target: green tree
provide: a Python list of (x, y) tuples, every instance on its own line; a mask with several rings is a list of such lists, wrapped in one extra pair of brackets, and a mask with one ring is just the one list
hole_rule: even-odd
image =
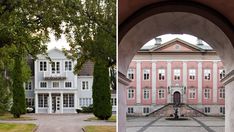
[(10, 106), (10, 92), (9, 87), (8, 83), (7, 85), (8, 81), (5, 77), (4, 79), (4, 72), (5, 71), (1, 72), (0, 77), (0, 115), (4, 114), (5, 112), (9, 110)]
[(94, 67), (94, 72), (93, 89), (93, 107), (94, 115), (100, 119), (102, 120), (106, 120), (111, 117), (112, 113), (112, 108), (110, 100), (111, 98), (110, 92), (109, 77), (109, 70), (107, 65), (105, 61), (101, 60), (96, 60)]

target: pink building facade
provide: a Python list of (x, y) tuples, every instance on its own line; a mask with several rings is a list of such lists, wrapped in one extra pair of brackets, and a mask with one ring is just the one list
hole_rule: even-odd
[(224, 87), (220, 81), (225, 75), (225, 71), (221, 62), (215, 51), (207, 45), (200, 44), (194, 45), (179, 39), (175, 39), (165, 43), (143, 47), (134, 57), (129, 66), (127, 77), (132, 81), (128, 87), (126, 92), (127, 100), (127, 113), (130, 115), (145, 115), (158, 109), (169, 103), (178, 104), (182, 103), (187, 104), (196, 109), (207, 114), (214, 115), (221, 115), (225, 114), (225, 109), (224, 105), (225, 101), (225, 92)]

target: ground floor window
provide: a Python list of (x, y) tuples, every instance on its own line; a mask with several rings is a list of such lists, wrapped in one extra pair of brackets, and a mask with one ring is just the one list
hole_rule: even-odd
[(134, 113), (134, 111), (133, 107), (128, 107), (128, 113), (130, 114)]
[(41, 108), (48, 107), (48, 94), (38, 94), (38, 107), (43, 107)]
[(93, 104), (93, 102), (92, 98), (80, 98), (79, 100), (79, 104), (82, 108), (83, 106), (87, 107)]
[(143, 110), (144, 115), (145, 114), (149, 113), (149, 107), (144, 107)]
[(164, 89), (159, 89), (158, 94), (159, 99), (164, 99)]
[(116, 106), (117, 105), (117, 101), (116, 98), (111, 98), (111, 102), (112, 106)]
[(210, 107), (205, 107), (204, 112), (206, 113), (210, 113)]
[(225, 107), (220, 107), (220, 113), (225, 114)]
[(64, 94), (63, 97), (63, 106), (66, 107), (74, 107), (74, 94)]
[(28, 107), (32, 107), (30, 108), (34, 107), (34, 98), (26, 98), (26, 106)]

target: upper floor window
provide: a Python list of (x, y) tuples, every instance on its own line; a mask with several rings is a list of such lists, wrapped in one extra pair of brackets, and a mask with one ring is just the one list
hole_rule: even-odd
[(149, 80), (150, 72), (150, 70), (148, 69), (144, 69), (143, 72), (143, 79), (145, 80)]
[(204, 91), (204, 97), (205, 99), (209, 99), (210, 97), (210, 89), (207, 89), (207, 87)]
[(189, 88), (189, 98), (191, 99), (195, 99), (196, 97), (196, 89), (195, 88), (191, 88), (190, 90)]
[(144, 89), (143, 91), (143, 95), (144, 99), (149, 99), (150, 93), (150, 89)]
[(71, 88), (72, 86), (72, 82), (65, 82), (65, 88)]
[(112, 106), (116, 106), (117, 104), (117, 99), (115, 98), (111, 98), (111, 102)]
[(32, 81), (27, 81), (29, 82), (25, 83), (25, 90), (32, 90)]
[(128, 89), (128, 99), (133, 99), (134, 97), (134, 89), (130, 89), (132, 88)]
[(163, 99), (165, 96), (164, 97), (165, 92), (164, 91), (166, 90), (162, 89), (158, 89), (160, 90), (158, 91), (159, 97), (158, 95), (159, 99)]
[(45, 61), (40, 61), (40, 71), (47, 71), (47, 62)]
[(59, 88), (60, 87), (59, 84), (61, 83), (57, 82), (52, 82), (52, 87), (55, 88)]
[(89, 90), (89, 88), (88, 81), (82, 81), (82, 90)]
[(52, 62), (51, 69), (52, 73), (60, 73), (60, 62)]
[(159, 80), (164, 80), (165, 78), (165, 69), (158, 69), (158, 76)]
[(133, 80), (134, 78), (134, 70), (132, 69), (128, 69), (128, 73), (127, 76), (128, 74), (128, 79), (129, 79)]
[(180, 69), (174, 69), (174, 80), (180, 80)]
[(40, 82), (40, 88), (47, 88), (47, 82)]
[(65, 61), (65, 71), (72, 71), (72, 62), (70, 61)]
[(211, 70), (209, 69), (204, 69), (204, 79), (207, 80), (211, 80)]
[(220, 88), (219, 91), (219, 97), (222, 99), (226, 98), (225, 97), (225, 88)]
[(196, 70), (194, 69), (189, 69), (189, 79), (191, 80), (195, 80), (196, 74)]
[(225, 76), (225, 71), (226, 70), (223, 69), (219, 70), (219, 78), (220, 80), (224, 78)]

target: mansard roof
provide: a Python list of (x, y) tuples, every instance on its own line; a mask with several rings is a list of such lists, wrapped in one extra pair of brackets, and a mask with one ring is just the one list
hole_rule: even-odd
[(174, 39), (159, 45), (155, 45), (143, 46), (140, 50), (139, 52), (165, 52), (163, 53), (168, 52), (206, 52), (211, 51), (215, 52), (214, 51), (209, 45), (202, 44), (204, 45), (195, 45), (185, 41), (178, 38), (176, 38)]

